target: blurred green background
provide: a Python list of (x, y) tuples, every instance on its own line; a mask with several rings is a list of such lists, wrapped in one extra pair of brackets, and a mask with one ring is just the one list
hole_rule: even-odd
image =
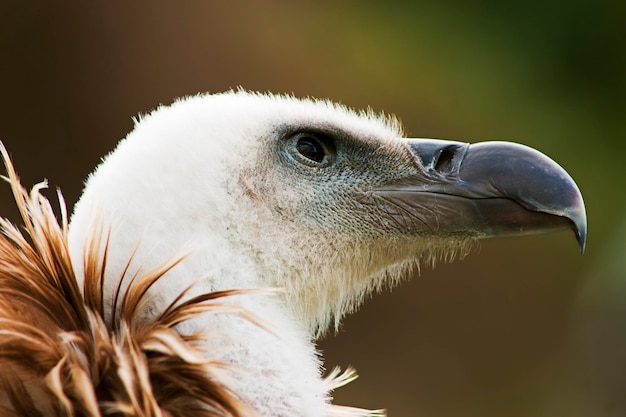
[[(132, 127), (131, 117), (182, 95), (244, 87), (248, 89), (330, 98), (358, 108), (369, 106), (399, 115), (411, 136), (466, 140), (514, 140), (537, 148), (558, 161), (576, 179), (585, 196), (589, 220), (587, 252), (581, 257), (571, 232), (488, 241), (463, 261), (424, 270), (391, 292), (375, 296), (356, 314), (347, 319), (338, 335), (328, 335), (321, 343), (328, 367), (354, 365), (362, 377), (336, 393), (336, 403), (375, 408), (385, 407), (392, 417), (626, 416), (626, 174), (626, 1), (417, 2), (139, 1), (0, 1), (0, 138), (10, 151), (25, 183), (29, 186), (45, 177), (62, 189), (70, 205), (78, 199), (83, 179)], [(7, 186), (0, 191), (0, 214), (17, 219)]]

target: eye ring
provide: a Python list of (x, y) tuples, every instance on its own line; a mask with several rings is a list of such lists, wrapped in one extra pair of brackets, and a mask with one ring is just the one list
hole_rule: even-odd
[(330, 165), (334, 161), (336, 150), (332, 140), (328, 136), (310, 132), (300, 132), (291, 136), (289, 147), (291, 153), (297, 161), (306, 165), (314, 167), (322, 167)]

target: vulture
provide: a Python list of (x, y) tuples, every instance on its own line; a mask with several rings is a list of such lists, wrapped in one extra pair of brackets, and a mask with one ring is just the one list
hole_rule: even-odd
[(466, 255), (478, 239), (573, 229), (582, 252), (586, 236), (586, 215), (581, 192), (567, 172), (551, 159), (530, 147), (508, 142), (467, 143), (443, 140), (406, 138), (398, 119), (368, 110), (359, 112), (329, 101), (239, 90), (184, 98), (136, 119), (134, 128), (90, 175), (70, 219), (59, 193), (59, 209), (42, 194), (45, 182), (29, 191), (22, 187), (5, 148), (1, 149), (9, 181), (24, 223), (19, 227), (3, 219), (0, 251), (0, 415), (59, 416), (363, 416), (382, 415), (384, 410), (365, 410), (331, 404), (331, 391), (357, 377), (353, 370), (325, 372), (314, 340), (358, 307), (368, 294), (396, 283), (411, 270)]

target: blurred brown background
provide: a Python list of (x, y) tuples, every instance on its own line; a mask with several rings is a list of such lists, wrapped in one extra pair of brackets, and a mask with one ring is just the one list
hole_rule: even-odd
[[(398, 2), (156, 1), (0, 1), (0, 138), (10, 151), (25, 183), (29, 186), (45, 177), (62, 189), (70, 205), (77, 200), (84, 177), (132, 126), (131, 117), (182, 95), (244, 87), (248, 89), (327, 97), (358, 108), (369, 106), (399, 115), (412, 136), (468, 140), (513, 140), (538, 148), (555, 159), (575, 177), (586, 199), (590, 229), (587, 252), (581, 257), (571, 232), (489, 241), (463, 261), (426, 270), (391, 292), (375, 296), (357, 314), (346, 320), (339, 334), (329, 336), (320, 344), (329, 365), (355, 365), (362, 377), (336, 394), (338, 404), (387, 408), (391, 417), (626, 416), (626, 200), (624, 167), (626, 147), (626, 2), (616, 1), (434, 2)], [(8, 187), (0, 188), (0, 214), (16, 219)]]

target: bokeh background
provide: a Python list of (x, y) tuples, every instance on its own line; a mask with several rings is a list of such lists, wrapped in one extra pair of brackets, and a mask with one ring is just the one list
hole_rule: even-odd
[[(388, 409), (390, 416), (471, 417), (626, 416), (626, 154), (626, 2), (605, 0), (556, 1), (406, 2), (348, 1), (287, 2), (271, 1), (18, 1), (0, 0), (0, 134), (27, 186), (46, 178), (74, 204), (87, 174), (133, 126), (131, 117), (182, 95), (240, 87), (249, 89), (330, 98), (358, 108), (369, 106), (399, 115), (411, 136), (466, 140), (514, 140), (537, 148), (560, 162), (576, 179), (586, 199), (589, 221), (588, 251), (581, 257), (571, 232), (488, 241), (463, 261), (424, 270), (391, 292), (375, 296), (356, 314), (346, 319), (338, 334), (330, 334), (319, 344), (328, 365), (355, 365), (362, 378), (336, 392), (336, 403)], [(0, 214), (17, 219), (7, 187), (0, 188)]]

